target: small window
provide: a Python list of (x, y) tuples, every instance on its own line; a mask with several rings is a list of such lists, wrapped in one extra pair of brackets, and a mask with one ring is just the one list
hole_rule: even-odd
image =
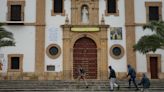
[(11, 57), (11, 69), (18, 69), (19, 70), (20, 63), (19, 65), (20, 62), (19, 59), (20, 61), (19, 57)]
[(62, 13), (63, 9), (63, 0), (54, 0), (54, 13)]
[(157, 21), (162, 20), (162, 2), (145, 2), (146, 12), (146, 22), (153, 21)]
[(21, 5), (11, 5), (11, 12), (10, 21), (21, 21)]
[(106, 16), (111, 15), (119, 16), (118, 4), (118, 0), (106, 0), (106, 7), (105, 14)]
[(112, 58), (117, 59), (121, 59), (124, 55), (124, 49), (121, 45), (117, 44), (113, 45), (110, 49), (110, 54)]
[(112, 49), (112, 53), (116, 56), (122, 55), (121, 54), (121, 48), (117, 47), (115, 47)]
[(64, 1), (62, 0), (53, 0), (53, 5), (52, 9), (53, 7), (52, 12), (52, 16), (59, 14), (64, 15)]
[(150, 6), (149, 9), (149, 19), (150, 21), (155, 20), (157, 20), (158, 22), (159, 18), (159, 7), (157, 6)]
[(61, 53), (61, 49), (59, 45), (55, 44), (52, 44), (48, 46), (46, 50), (46, 52), (49, 58), (54, 59), (58, 58), (59, 57)]
[(108, 13), (116, 13), (116, 0), (107, 0), (108, 8), (107, 6), (108, 10), (107, 8)]
[(24, 14), (25, 0), (8, 0), (7, 3), (8, 8), (7, 19), (7, 24), (10, 25), (23, 25), (24, 24), (23, 20), (24, 22)]
[(10, 72), (16, 72), (14, 71), (18, 72), (22, 72), (23, 60), (23, 54), (9, 54), (8, 57), (8, 67), (9, 65), (8, 70)]

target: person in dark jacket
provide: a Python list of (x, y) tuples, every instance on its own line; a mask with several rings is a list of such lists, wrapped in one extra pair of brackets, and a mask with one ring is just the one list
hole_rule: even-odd
[(136, 74), (135, 70), (131, 67), (131, 65), (126, 66), (128, 67), (128, 73), (127, 77), (130, 76), (129, 81), (129, 88), (131, 88), (131, 81), (133, 81), (134, 86), (135, 84), (136, 90), (140, 90), (139, 89), (137, 85), (136, 82), (135, 78), (136, 80)]
[(116, 82), (116, 77), (115, 70), (111, 67), (113, 66), (109, 66), (110, 72), (110, 77), (109, 75), (110, 83), (110, 91), (113, 91), (113, 86), (117, 87), (119, 91), (119, 86)]
[(150, 82), (149, 78), (147, 78), (146, 74), (143, 73), (142, 78), (139, 84), (137, 85), (142, 85), (143, 87), (142, 92), (149, 92), (149, 90), (148, 90), (150, 86)]

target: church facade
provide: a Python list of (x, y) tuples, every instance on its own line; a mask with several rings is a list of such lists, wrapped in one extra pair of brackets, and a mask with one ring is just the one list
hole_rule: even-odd
[(142, 73), (146, 73), (151, 79), (164, 79), (164, 51), (159, 49), (155, 52), (150, 52), (146, 54), (142, 54), (138, 52), (133, 52), (133, 45), (144, 35), (148, 35), (153, 33), (147, 29), (143, 32), (142, 26), (152, 20), (164, 20), (164, 0), (0, 0), (0, 21), (6, 25), (2, 26), (8, 31), (13, 33), (16, 44), (16, 46), (4, 47), (0, 48), (0, 53), (1, 67), (0, 74), (9, 80), (18, 80), (16, 79), (31, 80), (35, 79), (42, 80), (73, 80), (77, 78), (77, 69), (78, 65), (82, 65), (87, 73), (85, 78), (89, 79), (104, 80), (108, 79), (108, 66), (112, 66), (116, 70), (118, 78), (123, 79), (127, 74), (127, 65), (129, 64), (134, 67), (137, 73), (137, 78), (140, 78)]

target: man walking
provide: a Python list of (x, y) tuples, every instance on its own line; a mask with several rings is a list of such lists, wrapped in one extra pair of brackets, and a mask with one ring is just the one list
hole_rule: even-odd
[(109, 66), (110, 72), (110, 77), (109, 75), (110, 83), (110, 91), (111, 91), (115, 90), (113, 88), (113, 86), (118, 87), (118, 91), (119, 90), (119, 86), (116, 82), (116, 77), (115, 70), (111, 67), (113, 66)]
[(129, 88), (131, 88), (131, 81), (133, 81), (134, 86), (135, 84), (136, 90), (136, 91), (140, 89), (138, 87), (135, 80), (136, 76), (136, 73), (134, 69), (129, 65), (127, 66), (128, 68), (128, 73), (127, 77), (130, 76), (129, 81)]

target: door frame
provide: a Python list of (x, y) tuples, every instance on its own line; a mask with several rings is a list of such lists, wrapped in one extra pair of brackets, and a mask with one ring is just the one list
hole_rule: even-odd
[[(108, 78), (108, 31), (109, 25), (63, 25), (61, 26), (63, 29), (63, 71), (62, 71), (63, 73), (62, 78), (63, 76), (63, 80), (74, 80), (73, 77), (73, 47), (77, 39), (84, 37), (87, 37), (91, 39), (96, 43), (97, 47), (97, 76), (97, 80), (107, 80)], [(96, 31), (77, 31), (79, 32), (72, 31), (72, 28), (77, 28), (82, 30), (82, 28), (94, 28), (99, 29)]]
[(158, 78), (160, 78), (160, 76), (159, 76), (161, 72), (161, 54), (148, 54), (146, 55), (147, 61), (147, 67), (148, 77), (151, 78), (151, 71), (150, 67), (151, 69), (150, 64), (150, 57), (157, 57), (157, 62), (158, 68), (157, 66), (158, 70)]
[[(96, 58), (97, 58), (95, 62), (96, 62), (96, 67), (97, 65), (96, 70), (97, 70), (96, 75), (96, 80), (98, 76), (97, 77), (98, 73), (98, 59), (97, 61), (98, 57), (97, 53), (98, 55), (97, 51), (97, 45), (95, 41), (89, 37), (86, 37), (88, 39), (93, 41), (93, 42), (96, 46), (96, 48), (93, 49), (96, 49)], [(81, 38), (83, 39), (85, 37), (82, 37), (76, 40), (74, 44), (76, 44), (77, 40), (81, 39)], [(73, 66), (72, 68), (72, 72), (74, 75), (74, 70), (73, 72), (74, 68)], [(72, 63), (74, 67), (74, 56), (73, 58), (73, 63)], [(72, 54), (74, 54), (74, 50), (73, 52)], [(74, 49), (74, 45), (73, 48)], [(75, 79), (75, 78), (74, 77), (74, 79)], [(86, 77), (86, 79), (87, 79), (87, 78)]]

